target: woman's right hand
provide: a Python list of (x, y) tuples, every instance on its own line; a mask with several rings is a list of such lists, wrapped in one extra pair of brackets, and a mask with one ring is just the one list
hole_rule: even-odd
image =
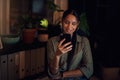
[[(59, 43), (57, 47), (56, 56), (61, 56), (62, 54), (64, 54), (72, 50), (72, 45), (71, 42), (64, 43), (65, 39), (63, 39)], [(64, 43), (64, 44), (63, 43)]]

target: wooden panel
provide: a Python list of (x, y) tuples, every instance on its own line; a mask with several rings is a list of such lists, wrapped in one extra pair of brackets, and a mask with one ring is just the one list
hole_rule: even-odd
[(43, 46), (42, 48), (38, 48), (36, 53), (37, 59), (36, 57), (37, 61), (37, 72), (35, 73), (39, 73), (45, 71), (45, 48)]
[(20, 51), (19, 54), (20, 58), (19, 71), (19, 78), (22, 79), (25, 77), (25, 51)]
[(28, 50), (26, 51), (25, 52), (25, 76), (30, 76), (31, 74), (31, 52), (32, 51)]
[(8, 75), (7, 64), (7, 55), (4, 55), (0, 56), (0, 66), (1, 72), (0, 70), (1, 74), (1, 80), (8, 80), (7, 73)]
[(9, 32), (9, 12), (10, 8), (9, 10), (10, 4), (10, 0), (0, 0), (0, 34), (8, 34)]
[(36, 65), (37, 61), (36, 60), (37, 56), (36, 53), (36, 49), (32, 49), (31, 52), (31, 75), (37, 74), (36, 73)]
[(8, 57), (8, 80), (16, 80), (15, 77), (16, 71), (15, 67), (16, 69), (15, 62), (15, 54), (13, 53), (14, 54), (9, 54)]
[(19, 52), (16, 52), (15, 55), (15, 79), (18, 80), (19, 78), (19, 73), (20, 61), (20, 57)]

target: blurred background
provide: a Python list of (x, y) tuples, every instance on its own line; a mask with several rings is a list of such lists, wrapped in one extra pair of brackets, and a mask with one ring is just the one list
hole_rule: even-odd
[[(93, 76), (97, 77), (98, 78), (94, 80), (120, 80), (120, 54), (119, 50), (120, 40), (119, 36), (120, 32), (119, 29), (120, 25), (119, 21), (120, 17), (120, 9), (119, 0), (0, 0), (0, 36), (2, 37), (7, 35), (7, 37), (10, 36), (13, 38), (13, 35), (17, 36), (17, 37), (20, 36), (20, 38), (17, 38), (17, 40), (20, 39), (19, 42), (23, 42), (29, 44), (30, 44), (36, 41), (44, 43), (47, 42), (48, 38), (59, 34), (61, 31), (60, 23), (62, 14), (64, 10), (69, 9), (73, 9), (77, 10), (80, 15), (81, 19), (81, 23), (84, 19), (83, 25), (80, 25), (80, 29), (78, 32), (79, 35), (82, 35), (87, 36), (90, 41), (92, 52), (93, 53), (94, 67), (95, 71)], [(24, 37), (23, 33), (25, 33), (26, 29), (34, 29), (32, 34), (33, 34), (34, 39), (27, 41)], [(48, 20), (48, 26), (42, 26), (40, 25), (40, 21), (44, 19)], [(2, 54), (3, 53), (5, 53), (5, 50), (0, 50), (2, 55), (8, 55), (6, 54)], [(16, 37), (12, 40), (12, 44), (13, 43), (15, 42), (13, 41), (14, 39), (16, 44)], [(47, 63), (45, 59), (43, 59), (45, 65)], [(82, 13), (83, 14), (85, 15), (83, 17)], [(44, 55), (45, 51), (43, 51)], [(4, 44), (3, 47), (5, 47)], [(0, 80), (4, 80), (2, 79), (0, 79)], [(23, 78), (26, 76), (22, 77)]]

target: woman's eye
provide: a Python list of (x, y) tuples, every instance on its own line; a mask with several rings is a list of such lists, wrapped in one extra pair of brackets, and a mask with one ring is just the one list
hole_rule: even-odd
[(71, 24), (74, 26), (78, 24), (75, 22)]
[(77, 22), (71, 22), (66, 20), (66, 21), (63, 22), (66, 24), (72, 24), (74, 26), (78, 25), (77, 24)]
[(69, 21), (64, 21), (65, 24), (69, 24)]

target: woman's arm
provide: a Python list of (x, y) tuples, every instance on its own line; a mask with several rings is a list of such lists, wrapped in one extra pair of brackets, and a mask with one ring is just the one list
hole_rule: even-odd
[(55, 55), (55, 56), (52, 61), (49, 65), (50, 65), (50, 72), (53, 74), (57, 74), (59, 69), (59, 63), (60, 57)]
[(48, 72), (51, 77), (55, 78), (60, 76), (59, 65), (59, 63), (61, 55), (65, 54), (66, 53), (71, 50), (72, 50), (72, 46), (71, 44), (70, 46), (71, 42), (69, 42), (63, 45), (61, 44), (66, 40), (64, 39), (60, 41), (61, 42), (57, 44), (59, 45), (56, 44), (55, 46), (54, 41), (50, 40), (49, 40), (47, 45), (48, 57)]
[(63, 74), (63, 78), (70, 77), (82, 77), (83, 75), (83, 73), (79, 70), (81, 69), (75, 69), (77, 70), (72, 70), (64, 72)]
[[(55, 52), (54, 55), (53, 59), (50, 63), (50, 69), (53, 74), (56, 74), (58, 72), (59, 66), (59, 62), (61, 55), (65, 54), (66, 53), (71, 50), (72, 50), (72, 46), (71, 44), (70, 46), (71, 42), (65, 43), (67, 44), (62, 45), (65, 40), (64, 38), (63, 40), (61, 40), (58, 44)], [(51, 46), (52, 48), (52, 45)], [(69, 46), (68, 47), (68, 45), (69, 45)]]
[(86, 37), (83, 37), (83, 54), (81, 63), (79, 67), (79, 68), (84, 75), (88, 78), (93, 74), (93, 63), (92, 54), (89, 41)]

